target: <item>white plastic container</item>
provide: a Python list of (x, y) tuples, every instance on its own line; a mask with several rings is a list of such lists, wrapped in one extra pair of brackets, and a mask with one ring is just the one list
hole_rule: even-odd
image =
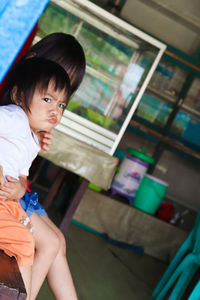
[(124, 158), (120, 166), (119, 171), (115, 176), (112, 183), (111, 188), (113, 193), (117, 193), (122, 195), (126, 197), (130, 200), (134, 198), (140, 182), (145, 174), (150, 163), (154, 163), (154, 159), (150, 156), (146, 155), (144, 150), (140, 151), (134, 150), (136, 149), (129, 148), (128, 151), (129, 154)]

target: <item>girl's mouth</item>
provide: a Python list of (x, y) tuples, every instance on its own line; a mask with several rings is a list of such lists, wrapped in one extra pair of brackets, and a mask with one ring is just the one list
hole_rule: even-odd
[(48, 123), (55, 124), (57, 123), (57, 118), (51, 118), (48, 120), (50, 122)]

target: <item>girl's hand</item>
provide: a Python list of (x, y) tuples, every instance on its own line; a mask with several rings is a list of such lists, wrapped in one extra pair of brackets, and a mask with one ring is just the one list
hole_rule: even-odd
[(3, 169), (1, 165), (0, 167), (0, 189), (4, 186), (5, 182), (5, 179), (3, 175)]
[(37, 132), (36, 134), (38, 138), (41, 148), (42, 153), (44, 151), (49, 151), (49, 145), (51, 144), (52, 140), (52, 136), (50, 132), (44, 131), (39, 131), (41, 132)]
[(7, 183), (6, 181), (2, 187), (0, 187), (0, 198), (5, 199), (19, 199), (25, 195), (27, 183), (26, 185), (26, 176), (20, 176), (18, 180), (12, 177), (8, 176), (5, 178), (9, 181)]

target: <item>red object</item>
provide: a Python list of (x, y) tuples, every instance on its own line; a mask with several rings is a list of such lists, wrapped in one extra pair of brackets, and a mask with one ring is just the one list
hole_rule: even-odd
[[(34, 27), (32, 31), (28, 37), (26, 41), (18, 54), (13, 63), (14, 64), (20, 57), (24, 55), (31, 46), (34, 38), (38, 29), (38, 23), (36, 23), (36, 25)], [(0, 84), (0, 97), (1, 99), (1, 94), (4, 86), (6, 82), (6, 75)]]
[(169, 221), (172, 217), (174, 213), (174, 208), (173, 204), (169, 203), (161, 203), (161, 204), (158, 209), (156, 214), (158, 218), (163, 219), (161, 220)]
[(26, 179), (27, 186), (26, 190), (28, 190), (26, 191), (30, 193), (31, 192), (30, 185), (29, 181), (27, 180)]

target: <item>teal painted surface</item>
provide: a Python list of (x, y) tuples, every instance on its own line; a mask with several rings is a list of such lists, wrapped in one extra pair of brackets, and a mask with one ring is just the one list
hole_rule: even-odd
[(0, 82), (1, 82), (15, 58), (23, 45), (35, 24), (42, 13), (49, 0), (0, 0)]
[(189, 300), (200, 300), (200, 280), (196, 285), (188, 299)]
[(99, 232), (86, 225), (79, 222), (75, 220), (72, 220), (71, 223), (75, 225), (85, 229), (89, 231), (98, 235), (102, 235), (103, 234)]
[[(152, 295), (153, 299), (158, 300), (162, 300), (170, 289), (173, 286), (173, 288), (167, 300), (180, 300), (184, 293), (192, 278), (200, 265), (200, 210), (199, 210), (194, 226), (192, 230), (177, 252), (175, 256), (159, 282), (154, 290)], [(200, 288), (198, 284), (194, 293), (196, 295), (197, 289), (200, 293)], [(198, 300), (199, 298), (190, 297), (189, 300)]]

